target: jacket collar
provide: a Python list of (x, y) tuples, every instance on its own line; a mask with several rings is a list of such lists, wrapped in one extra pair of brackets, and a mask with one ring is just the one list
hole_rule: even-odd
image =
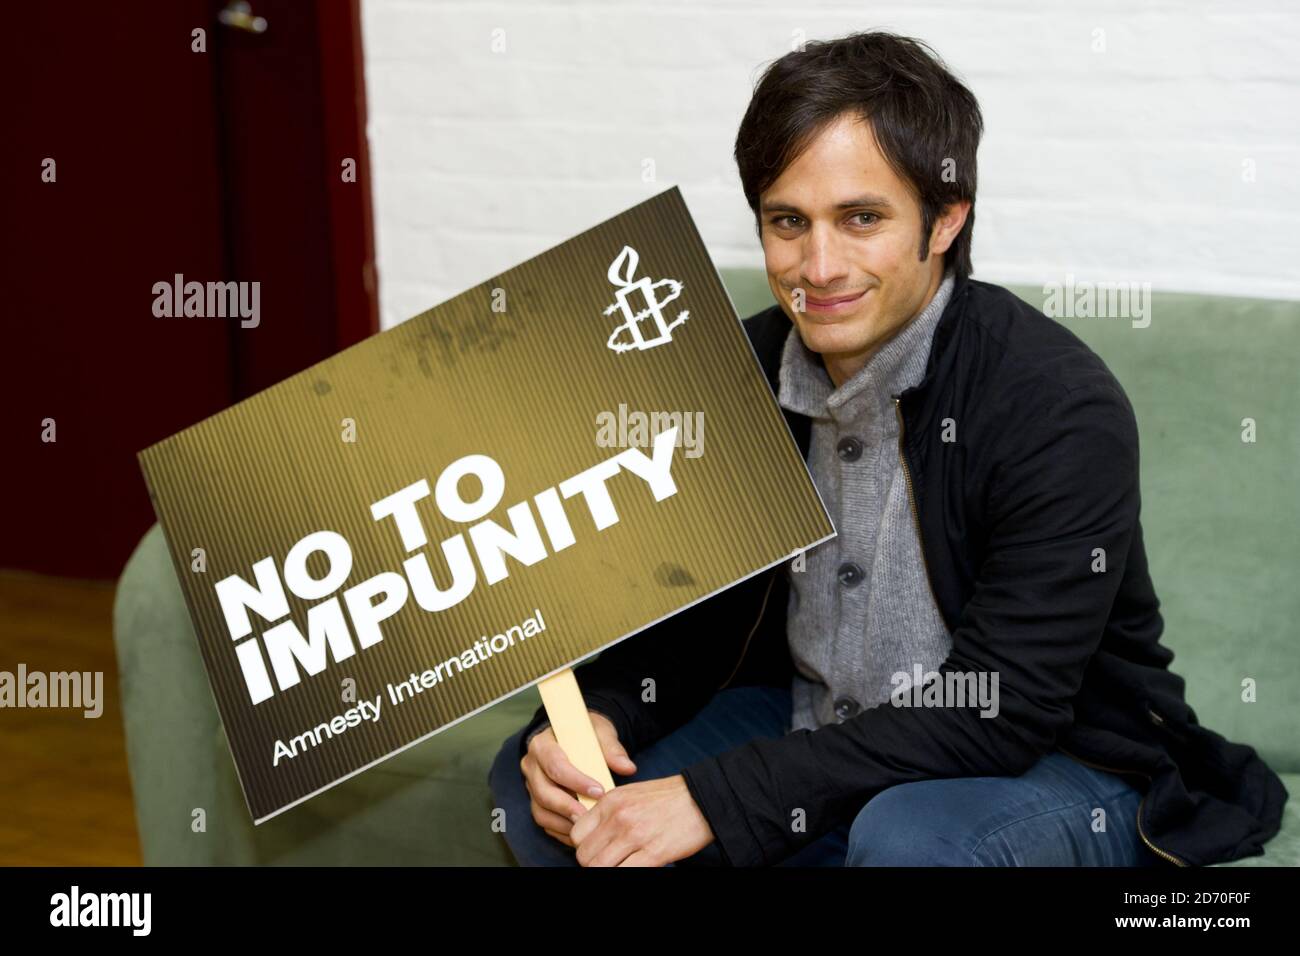
[(957, 277), (946, 305), (935, 330), (924, 376), (918, 383), (900, 393), (901, 398), (925, 391), (931, 386), (938, 376), (937, 370), (941, 361), (945, 358), (948, 347), (958, 330), (966, 311), (967, 298), (971, 290), (971, 281), (969, 277)]

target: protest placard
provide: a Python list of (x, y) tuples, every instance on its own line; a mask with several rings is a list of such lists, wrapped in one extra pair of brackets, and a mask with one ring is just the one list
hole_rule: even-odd
[(413, 318), (366, 340), (140, 453), (141, 464), (176, 567), (250, 813), (258, 823), (545, 678), (833, 535), (833, 527), (678, 189), (672, 188)]

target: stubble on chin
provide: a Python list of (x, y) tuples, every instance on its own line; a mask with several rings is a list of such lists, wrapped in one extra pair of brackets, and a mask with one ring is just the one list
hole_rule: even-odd
[(832, 323), (818, 323), (801, 318), (794, 323), (805, 346), (812, 351), (825, 355), (858, 352), (864, 348), (864, 341), (871, 339), (871, 324), (867, 318), (859, 316), (845, 316)]

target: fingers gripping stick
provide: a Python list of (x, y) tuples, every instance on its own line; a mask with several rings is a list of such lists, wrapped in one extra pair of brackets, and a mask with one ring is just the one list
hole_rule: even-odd
[[(607, 792), (615, 788), (612, 776), (605, 762), (595, 730), (572, 669), (566, 668), (540, 681), (538, 687), (549, 720), (559, 745), (575, 768), (598, 782)], [(584, 793), (576, 793), (577, 797), (588, 810), (597, 800)]]

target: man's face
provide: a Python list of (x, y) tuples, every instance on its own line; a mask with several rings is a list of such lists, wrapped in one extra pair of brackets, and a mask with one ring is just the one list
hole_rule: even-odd
[[(810, 350), (820, 353), (836, 384), (847, 378), (924, 307), (942, 279), (942, 255), (952, 238), (932, 243), (927, 261), (920, 261), (921, 213), (918, 199), (882, 156), (869, 125), (847, 114), (830, 123), (760, 197), (761, 233), (770, 288)], [(805, 290), (804, 311), (797, 309), (795, 289)]]

